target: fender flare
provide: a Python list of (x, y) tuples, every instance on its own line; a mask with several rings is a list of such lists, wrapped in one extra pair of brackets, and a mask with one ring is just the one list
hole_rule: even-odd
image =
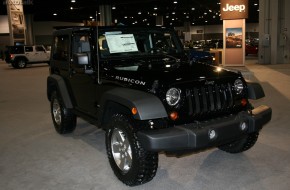
[(65, 107), (69, 109), (72, 108), (73, 108), (73, 106), (68, 90), (66, 86), (66, 84), (64, 80), (61, 76), (53, 74), (49, 76), (48, 75), (47, 82), (47, 95), (49, 102), (51, 99), (51, 95), (54, 90), (58, 90), (57, 91), (60, 95), (64, 103)]
[(265, 94), (263, 89), (261, 85), (258, 83), (250, 81), (245, 81), (247, 82), (248, 98), (254, 100), (255, 100), (265, 97)]
[(27, 63), (29, 61), (26, 56), (21, 55), (17, 56), (17, 54), (14, 58), (14, 62), (16, 62), (20, 59), (24, 59)]
[(103, 94), (101, 99), (100, 106), (99, 118), (103, 118), (103, 114), (105, 113), (106, 105), (109, 102), (114, 102), (126, 107), (130, 110), (134, 107), (138, 110), (137, 114), (133, 115), (134, 119), (141, 120), (157, 119), (160, 118), (168, 117), (168, 115), (160, 99), (152, 94), (144, 92), (138, 90), (128, 89), (119, 87), (108, 91)]

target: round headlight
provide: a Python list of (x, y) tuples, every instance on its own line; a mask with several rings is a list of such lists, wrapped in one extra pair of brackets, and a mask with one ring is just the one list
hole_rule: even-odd
[(234, 85), (236, 93), (239, 94), (243, 91), (244, 87), (242, 80), (238, 79), (236, 81), (235, 79)]
[(172, 88), (168, 90), (166, 94), (166, 100), (169, 105), (172, 106), (176, 105), (180, 100), (180, 90), (176, 88)]

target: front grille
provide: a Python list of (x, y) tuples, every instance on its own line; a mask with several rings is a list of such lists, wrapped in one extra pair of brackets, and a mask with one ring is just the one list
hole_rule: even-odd
[(186, 92), (186, 96), (188, 104), (188, 111), (189, 115), (197, 117), (199, 116), (217, 113), (227, 112), (233, 108), (234, 104), (233, 91), (231, 86), (230, 83), (225, 83), (227, 84), (222, 84), (208, 85), (196, 88), (195, 86), (193, 89), (187, 89)]

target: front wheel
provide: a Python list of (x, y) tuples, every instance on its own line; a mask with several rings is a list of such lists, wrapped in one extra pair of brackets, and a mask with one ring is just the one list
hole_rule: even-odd
[(76, 116), (72, 113), (70, 109), (65, 108), (64, 104), (62, 100), (56, 91), (55, 90), (52, 94), (51, 99), (51, 104), (50, 102), (51, 108), (51, 114), (54, 126), (56, 131), (60, 134), (64, 134), (73, 132), (76, 127)]
[(106, 146), (108, 157), (111, 167), (118, 179), (124, 183), (129, 186), (134, 186), (143, 184), (153, 179), (156, 173), (158, 165), (158, 153), (151, 152), (145, 151), (137, 138), (136, 131), (134, 127), (134, 122), (129, 118), (123, 115), (118, 114), (114, 115), (106, 131)]
[(234, 141), (228, 144), (223, 145), (217, 148), (219, 148), (219, 149), (229, 153), (240, 153), (246, 151), (254, 146), (258, 138), (259, 134), (259, 132), (255, 132), (247, 135), (241, 139)]

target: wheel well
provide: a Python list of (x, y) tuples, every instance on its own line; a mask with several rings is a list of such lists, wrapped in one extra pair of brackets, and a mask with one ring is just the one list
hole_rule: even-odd
[(47, 97), (50, 102), (51, 100), (51, 96), (53, 92), (57, 90), (57, 87), (55, 83), (53, 82), (48, 82), (47, 87)]
[(23, 56), (19, 56), (15, 57), (15, 59), (16, 61), (23, 60), (26, 62), (29, 60), (25, 57)]
[(130, 115), (131, 113), (129, 108), (123, 105), (116, 102), (110, 101), (106, 103), (103, 114), (101, 121), (101, 125), (104, 126), (110, 121), (113, 115), (118, 113), (122, 113), (126, 115)]

